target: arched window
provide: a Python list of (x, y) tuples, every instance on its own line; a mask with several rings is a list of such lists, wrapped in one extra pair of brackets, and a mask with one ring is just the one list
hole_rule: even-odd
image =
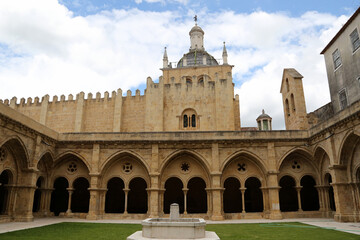
[(291, 107), (293, 112), (297, 111), (296, 110), (295, 105), (294, 95), (292, 94), (291, 94)]
[(192, 79), (190, 77), (186, 77), (186, 83), (188, 84), (192, 84)]
[(183, 117), (183, 127), (186, 128), (188, 127), (188, 116), (185, 114)]
[(286, 91), (289, 92), (289, 82), (287, 77), (286, 80)]
[(181, 119), (182, 119), (181, 122), (182, 120), (180, 127), (181, 125), (180, 129), (189, 130), (193, 130), (199, 127), (199, 120), (197, 115), (195, 111), (196, 110), (191, 109), (187, 109), (183, 111)]
[(287, 98), (285, 101), (285, 103), (286, 115), (289, 116), (290, 116), (289, 102)]

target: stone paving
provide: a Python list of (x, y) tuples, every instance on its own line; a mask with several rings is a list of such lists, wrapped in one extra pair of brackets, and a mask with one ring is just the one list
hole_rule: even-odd
[[(288, 222), (299, 222), (329, 229), (334, 229), (340, 231), (347, 232), (355, 234), (360, 235), (360, 223), (349, 223), (337, 222), (332, 219), (316, 218), (296, 218), (292, 219), (275, 220), (261, 219), (245, 219), (235, 220), (213, 221), (208, 220), (206, 224), (228, 224), (251, 223), (265, 223)], [(141, 224), (141, 220), (106, 220), (91, 220), (71, 218), (64, 218), (52, 217), (50, 218), (37, 218), (32, 222), (16, 222), (0, 223), (0, 234), (2, 233), (20, 230), (31, 228), (39, 227), (63, 222), (82, 222), (105, 223), (116, 223), (123, 224), (128, 223), (137, 224)]]

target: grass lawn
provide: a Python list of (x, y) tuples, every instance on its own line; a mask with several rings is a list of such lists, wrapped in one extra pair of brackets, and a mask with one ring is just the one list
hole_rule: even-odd
[[(300, 223), (266, 223), (264, 224), (225, 224), (207, 225), (206, 229), (209, 231), (215, 231), (222, 240), (255, 239), (266, 239), (277, 240), (288, 239), (295, 240), (299, 239), (312, 240), (324, 239), (329, 240), (337, 239), (346, 240), (360, 239), (360, 236), (328, 229), (324, 229)], [(100, 240), (104, 239), (109, 240), (125, 240), (127, 236), (136, 231), (141, 230), (141, 225), (133, 224), (113, 224), (91, 223), (60, 223), (52, 225), (24, 230), (1, 234), (0, 235), (1, 240), (56, 240)]]

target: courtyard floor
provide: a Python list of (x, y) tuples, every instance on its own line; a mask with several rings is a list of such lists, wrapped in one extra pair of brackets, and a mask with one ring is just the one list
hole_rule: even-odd
[[(360, 223), (347, 223), (337, 222), (332, 219), (316, 218), (300, 218), (296, 219), (285, 219), (279, 220), (257, 219), (226, 220), (222, 221), (212, 221), (208, 220), (206, 224), (228, 224), (251, 223), (264, 223), (287, 222), (298, 222), (308, 224), (319, 227), (341, 231), (355, 234), (360, 235)], [(141, 224), (141, 220), (88, 220), (84, 219), (66, 218), (53, 217), (49, 218), (37, 218), (32, 222), (18, 222), (0, 223), (0, 233), (4, 233), (9, 232), (26, 229), (44, 226), (57, 223), (66, 222), (77, 222), (100, 223), (122, 223)]]

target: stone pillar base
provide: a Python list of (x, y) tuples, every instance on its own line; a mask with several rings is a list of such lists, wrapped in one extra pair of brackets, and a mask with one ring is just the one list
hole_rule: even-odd
[(210, 219), (214, 221), (220, 221), (224, 220), (224, 216), (220, 215), (212, 215)]
[(336, 213), (334, 216), (334, 220), (340, 222), (356, 222), (357, 218), (357, 215), (355, 214), (342, 214)]
[(270, 212), (269, 217), (269, 219), (274, 220), (278, 220), (283, 219), (283, 217), (281, 213), (282, 212), (277, 211), (275, 212)]
[(97, 215), (93, 214), (88, 214), (87, 216), (86, 214), (86, 219), (91, 220), (98, 220), (99, 219)]
[(34, 219), (34, 217), (32, 216), (15, 216), (14, 219), (15, 222), (32, 222)]

